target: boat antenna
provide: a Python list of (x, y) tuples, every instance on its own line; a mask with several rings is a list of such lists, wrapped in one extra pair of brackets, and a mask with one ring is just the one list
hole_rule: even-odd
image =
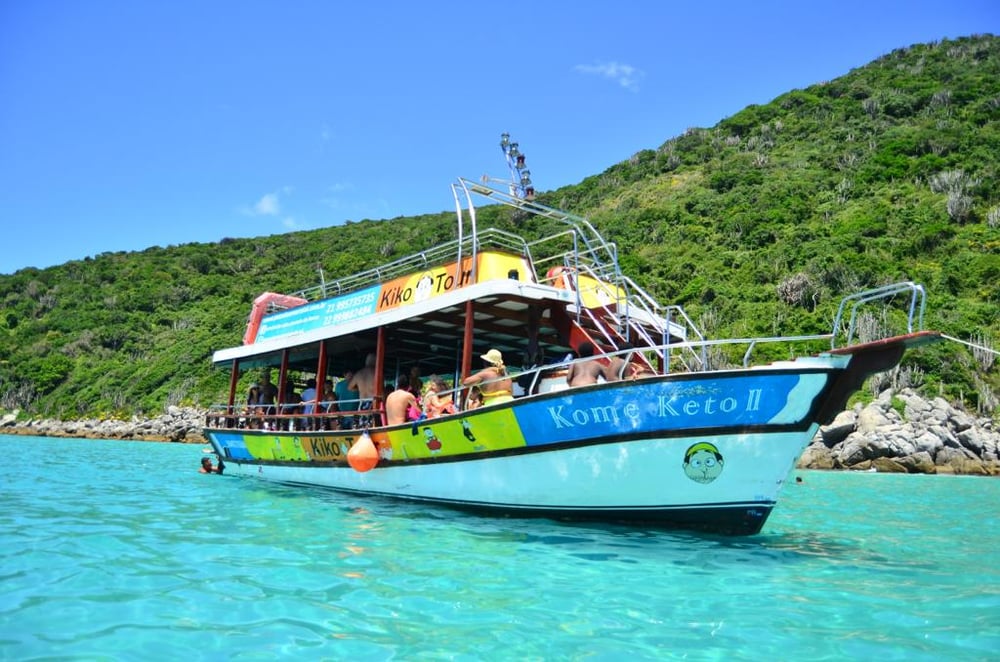
[(317, 263), (316, 267), (318, 271), (321, 283), (321, 289), (323, 298), (325, 298), (327, 294), (326, 284), (324, 271), (321, 264)]

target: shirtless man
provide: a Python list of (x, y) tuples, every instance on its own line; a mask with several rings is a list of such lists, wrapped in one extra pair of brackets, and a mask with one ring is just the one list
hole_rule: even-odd
[(278, 391), (277, 387), (271, 381), (270, 371), (265, 371), (261, 376), (261, 380), (259, 390), (259, 404), (268, 405), (273, 405), (276, 401)]
[[(370, 353), (366, 356), (365, 365), (355, 373), (348, 384), (348, 389), (358, 393), (359, 402), (356, 409), (363, 411), (372, 410), (375, 394), (375, 367), (376, 359), (375, 354)], [(370, 416), (360, 416), (356, 422), (357, 427), (366, 427), (370, 422)]]
[(365, 362), (365, 366), (358, 370), (351, 378), (347, 386), (348, 390), (358, 392), (358, 398), (363, 402), (373, 400), (375, 394), (374, 390), (375, 374), (374, 376), (375, 354), (367, 354)]
[(397, 425), (407, 422), (407, 409), (411, 406), (417, 407), (417, 402), (415, 397), (409, 390), (409, 378), (405, 375), (401, 375), (398, 380), (396, 389), (386, 397), (386, 411), (387, 425)]
[[(624, 354), (617, 354), (611, 357), (609, 363), (605, 368), (605, 377), (606, 381), (615, 381), (632, 378), (634, 374), (635, 367), (629, 363), (632, 354), (629, 352)], [(624, 343), (621, 348), (623, 350), (632, 350), (634, 346), (630, 343)]]
[(599, 377), (605, 375), (605, 368), (598, 359), (594, 358), (595, 347), (590, 341), (584, 341), (578, 347), (579, 359), (570, 365), (566, 377), (568, 386), (573, 387), (593, 384), (597, 383)]

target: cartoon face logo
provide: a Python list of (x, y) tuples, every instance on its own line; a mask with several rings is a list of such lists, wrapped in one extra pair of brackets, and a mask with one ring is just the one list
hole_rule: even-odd
[(424, 274), (417, 283), (414, 294), (414, 301), (419, 302), (430, 298), (433, 287), (433, 280), (430, 275)]
[(707, 442), (699, 442), (689, 447), (685, 454), (683, 465), (684, 472), (691, 480), (704, 484), (711, 483), (722, 473), (724, 466), (724, 461), (723, 457), (715, 445)]

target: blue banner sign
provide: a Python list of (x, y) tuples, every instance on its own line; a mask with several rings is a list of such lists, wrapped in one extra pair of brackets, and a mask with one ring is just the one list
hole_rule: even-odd
[(371, 287), (338, 297), (310, 303), (266, 316), (261, 322), (255, 342), (286, 335), (302, 333), (323, 327), (340, 324), (364, 317), (375, 313), (381, 286), (376, 285)]
[(560, 392), (561, 397), (522, 405), (513, 409), (527, 445), (538, 445), (620, 434), (653, 433), (705, 428), (712, 429), (772, 424), (795, 424), (801, 422), (810, 410), (814, 399), (826, 384), (827, 374), (823, 372), (802, 374), (770, 372), (752, 376), (720, 377), (672, 382), (622, 382), (621, 387), (613, 390), (568, 390)]

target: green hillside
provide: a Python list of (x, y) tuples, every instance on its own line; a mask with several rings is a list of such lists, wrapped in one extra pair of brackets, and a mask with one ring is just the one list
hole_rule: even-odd
[[(994, 348), (1000, 335), (1000, 37), (978, 36), (901, 49), (839, 78), (782, 95), (766, 105), (752, 106), (710, 128), (694, 128), (576, 185), (540, 194), (540, 202), (587, 216), (608, 239), (618, 243), (624, 270), (662, 301), (680, 304), (713, 335), (755, 336), (828, 331), (839, 297), (857, 289), (905, 280), (923, 283), (929, 291), (926, 327)], [(229, 373), (210, 368), (211, 351), (240, 343), (252, 299), (263, 291), (292, 291), (318, 282), (319, 266), (329, 280), (400, 257), (454, 235), (453, 212), (352, 224), (320, 230), (102, 255), (45, 269), (26, 269), (0, 277), (0, 407), (39, 416), (63, 418), (100, 415), (157, 414), (170, 404), (206, 405), (225, 399)], [(971, 409), (997, 414), (1000, 380), (990, 355), (948, 341), (907, 355), (909, 381)], [(480, 212), (480, 228), (492, 224), (538, 235), (552, 231), (544, 219), (514, 219), (506, 209), (488, 208)]]

